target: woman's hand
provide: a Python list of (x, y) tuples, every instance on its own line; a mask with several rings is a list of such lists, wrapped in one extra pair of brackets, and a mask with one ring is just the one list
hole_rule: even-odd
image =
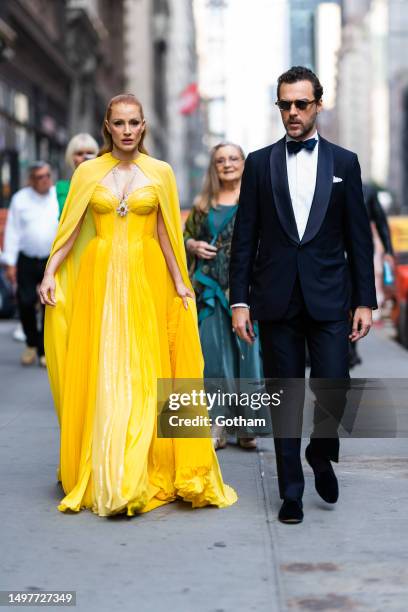
[(182, 299), (185, 309), (188, 309), (188, 299), (189, 297), (193, 299), (195, 299), (194, 293), (182, 282), (175, 284), (176, 291), (179, 297)]
[(190, 253), (201, 259), (212, 259), (216, 256), (217, 252), (217, 248), (209, 243), (205, 241), (198, 241), (190, 238), (187, 242), (187, 248)]
[(55, 292), (56, 285), (54, 275), (50, 274), (51, 273), (46, 273), (41, 283), (39, 290), (39, 294), (40, 300), (43, 305), (47, 305), (54, 306), (56, 305)]

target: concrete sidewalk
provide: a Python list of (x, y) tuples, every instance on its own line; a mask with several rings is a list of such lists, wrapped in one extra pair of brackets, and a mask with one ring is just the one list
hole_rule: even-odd
[[(284, 526), (276, 520), (279, 504), (272, 440), (262, 440), (256, 453), (242, 451), (233, 446), (219, 453), (225, 480), (237, 489), (240, 500), (233, 508), (192, 510), (184, 503), (175, 503), (138, 517), (101, 519), (89, 512), (72, 515), (61, 514), (55, 509), (62, 492), (54, 479), (58, 456), (58, 429), (48, 388), (46, 373), (38, 368), (22, 369), (17, 362), (22, 346), (11, 340), (12, 323), (2, 322), (0, 326), (0, 378), (1, 388), (0, 433), (0, 515), (1, 533), (0, 590), (77, 590), (77, 609), (85, 611), (191, 612), (274, 611), (311, 610), (406, 611), (408, 599), (408, 465), (406, 440), (342, 440), (342, 456), (338, 470), (342, 497), (334, 509), (325, 505), (315, 493), (311, 470), (306, 466), (305, 522), (298, 526)], [(365, 361), (356, 376), (378, 376), (377, 370), (392, 363), (394, 377), (408, 376), (408, 353), (381, 334), (373, 333), (360, 348)]]
[[(292, 528), (275, 521), (280, 503), (276, 496), (277, 486), (274, 454), (267, 449), (261, 456), (266, 505), (272, 541), (280, 579), (281, 609), (297, 610), (394, 611), (402, 612), (408, 609), (408, 445), (405, 439), (343, 440), (341, 444), (340, 464), (335, 467), (340, 486), (340, 498), (335, 507), (325, 504), (314, 491), (314, 476), (308, 465), (304, 463), (306, 485), (304, 499), (305, 520), (301, 526)], [(358, 346), (364, 363), (352, 370), (352, 377), (406, 378), (408, 374), (408, 353), (392, 339), (386, 327), (371, 332)]]

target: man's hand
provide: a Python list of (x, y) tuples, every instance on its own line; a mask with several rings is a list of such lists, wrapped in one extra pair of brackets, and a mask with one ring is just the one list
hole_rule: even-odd
[(353, 319), (352, 333), (348, 336), (353, 343), (360, 339), (367, 335), (371, 327), (372, 323), (372, 309), (367, 307), (358, 307), (355, 311)]
[(383, 260), (384, 262), (388, 262), (392, 270), (394, 271), (395, 267), (395, 260), (394, 256), (388, 253), (386, 253), (385, 255), (384, 253)]
[(15, 286), (17, 281), (16, 266), (11, 265), (7, 265), (9, 266), (6, 266), (5, 274), (8, 281), (14, 286)]
[(249, 308), (245, 307), (233, 307), (232, 310), (232, 327), (239, 337), (243, 340), (249, 344), (253, 344), (255, 340), (255, 336), (252, 323), (250, 317), (250, 313)]

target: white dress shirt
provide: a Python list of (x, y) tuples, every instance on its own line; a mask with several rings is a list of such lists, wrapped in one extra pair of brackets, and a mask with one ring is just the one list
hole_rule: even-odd
[(40, 194), (31, 187), (26, 187), (16, 192), (12, 198), (8, 212), (5, 230), (4, 249), (1, 258), (2, 263), (8, 265), (15, 265), (20, 251), (28, 257), (46, 258), (49, 254), (57, 230), (59, 209), (54, 185), (47, 194)]
[[(304, 234), (309, 216), (314, 195), (316, 184), (319, 140), (317, 131), (307, 139), (314, 138), (318, 141), (313, 151), (302, 149), (296, 154), (289, 154), (286, 146), (286, 160), (289, 190), (299, 237), (300, 241)], [(231, 308), (240, 307), (248, 307), (247, 303), (237, 303), (230, 306)], [(287, 135), (285, 141), (296, 140)]]
[[(316, 183), (317, 171), (319, 141), (317, 132), (308, 138), (315, 138), (318, 141), (313, 151), (302, 149), (296, 154), (289, 154), (286, 147), (286, 159), (289, 190), (295, 219), (300, 241), (304, 234), (309, 216), (314, 195)], [(295, 140), (286, 135), (286, 141)]]

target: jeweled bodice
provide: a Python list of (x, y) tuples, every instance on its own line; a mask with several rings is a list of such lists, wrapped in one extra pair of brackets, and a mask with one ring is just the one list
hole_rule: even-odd
[(159, 204), (157, 194), (154, 185), (148, 185), (137, 188), (128, 196), (127, 201), (128, 212), (124, 216), (120, 216), (117, 211), (119, 204), (119, 198), (107, 187), (99, 183), (95, 189), (89, 203), (93, 215), (97, 236), (106, 240), (112, 240), (115, 234), (115, 230), (120, 230), (120, 234), (123, 235), (123, 231), (126, 227), (128, 240), (130, 242), (154, 235), (156, 224), (157, 212)]

